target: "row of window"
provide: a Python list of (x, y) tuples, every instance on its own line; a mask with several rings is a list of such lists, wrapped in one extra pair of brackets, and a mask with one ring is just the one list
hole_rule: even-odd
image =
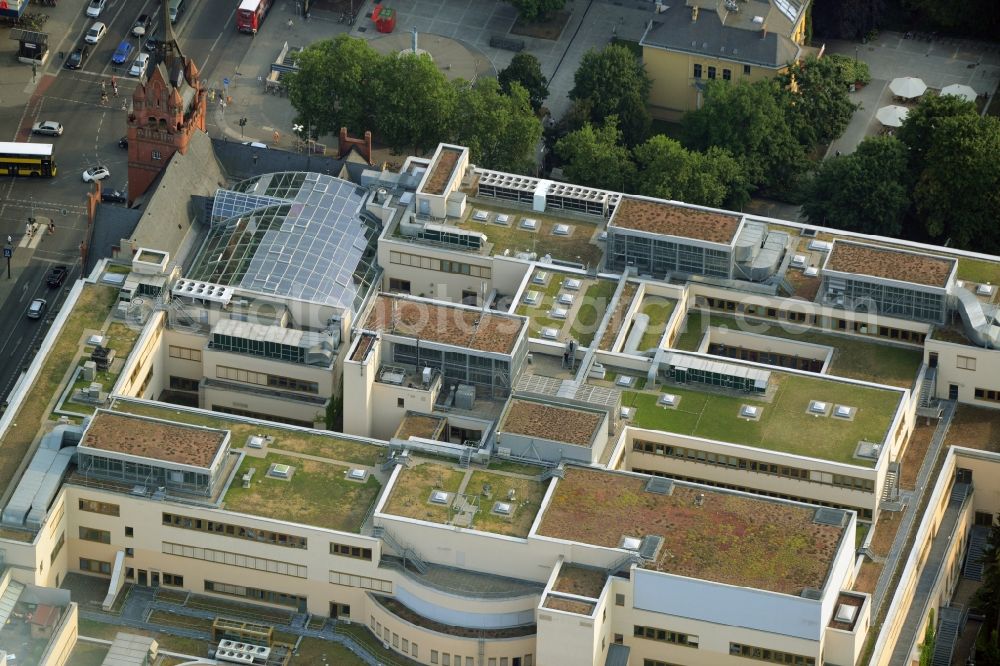
[[(384, 627), (370, 615), (370, 629), (382, 640), (386, 643), (390, 643), (394, 649), (415, 658), (419, 658), (419, 648), (418, 644), (391, 631), (388, 625)], [(475, 666), (479, 663), (474, 656), (453, 654), (436, 650), (430, 650), (430, 663), (440, 666)], [(521, 657), (490, 657), (485, 666), (512, 666), (512, 664), (520, 664), (524, 666), (533, 666), (533, 654), (528, 654)]]
[(204, 580), (204, 591), (233, 596), (279, 605), (291, 607), (304, 611), (307, 606), (307, 597), (269, 590), (238, 585), (234, 585), (208, 580)]
[(373, 578), (331, 570), (329, 572), (329, 582), (332, 584), (366, 589), (388, 593), (392, 594), (392, 583), (387, 580)]
[(634, 625), (634, 637), (652, 640), (690, 647), (698, 648), (699, 644), (699, 640), (698, 636), (651, 627), (646, 626)]
[(330, 554), (372, 561), (372, 549), (337, 543), (330, 543)]
[(976, 358), (966, 356), (958, 355), (956, 359), (956, 365), (957, 369), (963, 369), (975, 371), (976, 369)]
[(815, 658), (753, 646), (735, 643), (730, 643), (730, 655), (737, 656), (774, 663), (783, 664), (789, 664), (795, 666), (815, 666), (816, 661)]
[(108, 503), (80, 498), (78, 504), (79, 510), (90, 512), (113, 516), (117, 517), (120, 516), (120, 507), (116, 504)]
[(202, 359), (202, 351), (198, 349), (189, 348), (172, 345), (169, 345), (168, 353), (171, 358), (176, 358), (180, 359), (200, 362)]
[(448, 273), (467, 275), (487, 279), (491, 278), (491, 268), (453, 261), (420, 256), (402, 252), (390, 251), (390, 263), (393, 264), (414, 267)]
[(264, 339), (252, 339), (218, 333), (213, 333), (211, 347), (216, 350), (235, 353), (252, 355), (273, 360), (298, 363), (305, 363), (306, 349), (302, 347)]
[(169, 377), (169, 385), (172, 390), (191, 392), (199, 392), (200, 380), (171, 375)]
[(216, 375), (218, 379), (231, 380), (279, 389), (305, 392), (315, 394), (319, 393), (318, 382), (305, 381), (294, 378), (224, 366), (216, 366)]
[(648, 441), (640, 439), (634, 439), (632, 447), (633, 451), (669, 457), (682, 458), (702, 463), (804, 480), (869, 492), (874, 492), (874, 480), (855, 477), (762, 462), (695, 449)]
[(648, 658), (643, 660), (643, 666), (679, 666), (679, 665), (659, 660), (649, 659)]
[(307, 549), (307, 538), (254, 528), (168, 513), (164, 512), (162, 516), (162, 524), (175, 527), (200, 531), (287, 547)]
[(708, 348), (708, 354), (747, 361), (762, 363), (780, 367), (792, 368), (817, 373), (821, 373), (824, 364), (823, 360), (799, 356), (794, 354), (785, 354), (717, 343), (711, 343)]
[(164, 554), (172, 555), (244, 568), (301, 578), (307, 578), (307, 566), (246, 555), (239, 553), (208, 548), (196, 547), (162, 541), (161, 549)]
[(79, 526), (79, 538), (82, 540), (108, 544), (111, 542), (111, 536), (110, 531)]
[[(694, 78), (699, 79), (703, 78), (703, 69), (707, 70), (707, 79), (717, 79), (717, 68), (714, 66), (709, 66), (705, 68), (700, 64), (696, 63), (693, 67)], [(732, 71), (727, 68), (722, 68), (722, 80), (729, 81), (732, 79)], [(743, 68), (744, 75), (749, 75), (751, 70), (750, 65), (744, 65)]]
[(56, 558), (65, 544), (65, 532), (62, 532), (58, 538), (51, 552), (50, 557), (50, 564), (54, 564)]
[(261, 420), (271, 421), (308, 428), (314, 428), (314, 423), (276, 414), (270, 414), (223, 405), (213, 404), (210, 410), (221, 413), (246, 417)]
[(391, 640), (393, 648), (405, 654), (411, 655), (415, 658), (419, 658), (419, 646), (416, 642), (412, 642), (405, 637), (401, 638), (398, 634), (391, 632), (388, 626), (383, 627), (380, 622), (376, 622), (374, 616), (370, 616), (370, 629), (375, 633), (378, 638), (383, 640), (388, 643)]
[(165, 573), (165, 572), (161, 574), (161, 581), (163, 585), (182, 588), (184, 587), (184, 581), (183, 576), (175, 574)]
[(1000, 390), (994, 390), (979, 388), (975, 388), (975, 397), (976, 399), (1000, 402)]
[(667, 473), (659, 470), (652, 470), (635, 467), (630, 467), (630, 471), (643, 474), (668, 478), (720, 488), (739, 491), (758, 495), (835, 508), (855, 511), (860, 519), (871, 521), (873, 513), (871, 509), (842, 505), (814, 499), (763, 490), (755, 488), (723, 483), (697, 478)]
[(103, 561), (80, 557), (79, 560), (79, 567), (81, 571), (109, 575), (111, 574), (111, 562)]

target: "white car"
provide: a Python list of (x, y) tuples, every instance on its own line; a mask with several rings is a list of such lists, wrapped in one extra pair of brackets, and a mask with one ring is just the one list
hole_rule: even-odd
[(86, 10), (86, 16), (93, 18), (97, 18), (105, 8), (107, 0), (90, 0)]
[(100, 42), (107, 33), (107, 26), (101, 22), (95, 22), (88, 31), (85, 36), (84, 41), (90, 44), (96, 44)]
[(149, 53), (140, 53), (133, 62), (129, 72), (130, 76), (140, 77), (145, 76), (150, 57)]
[(110, 171), (106, 166), (100, 165), (88, 169), (83, 172), (82, 176), (83, 182), (92, 182), (102, 180), (110, 177)]
[(63, 126), (59, 123), (55, 121), (44, 121), (36, 123), (32, 126), (32, 133), (51, 136), (61, 136), (64, 130)]

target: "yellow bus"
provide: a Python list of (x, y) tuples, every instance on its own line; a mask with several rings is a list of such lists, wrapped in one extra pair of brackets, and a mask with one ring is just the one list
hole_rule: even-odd
[(0, 142), (0, 175), (54, 177), (57, 173), (57, 166), (53, 156), (53, 145), (22, 142)]

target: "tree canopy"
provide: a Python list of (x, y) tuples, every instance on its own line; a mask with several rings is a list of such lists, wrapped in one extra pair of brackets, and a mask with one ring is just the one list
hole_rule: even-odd
[(573, 183), (617, 191), (626, 191), (630, 187), (634, 168), (628, 149), (621, 144), (621, 133), (617, 127), (617, 116), (610, 116), (604, 124), (596, 127), (587, 121), (583, 127), (566, 135), (556, 143), (555, 150), (557, 154), (564, 162), (564, 172), (568, 180)]
[(471, 85), (463, 81), (458, 84), (458, 105), (462, 113), (462, 122), (455, 123), (456, 127), (455, 142), (469, 147), (472, 160), (478, 165), (493, 169), (516, 173), (533, 173), (535, 169), (535, 151), (542, 134), (541, 123), (532, 110), (527, 91), (516, 81), (510, 85), (509, 94), (503, 94), (496, 79), (483, 77)]
[(808, 186), (803, 211), (809, 222), (858, 232), (889, 236), (899, 236), (903, 229), (903, 221), (909, 206), (908, 172), (906, 147), (894, 137), (882, 136), (865, 139), (853, 154), (829, 159), (822, 163)]
[(743, 166), (725, 150), (713, 147), (704, 153), (686, 150), (679, 142), (663, 135), (655, 135), (634, 149), (636, 169), (634, 192), (648, 196), (678, 200), (695, 204), (717, 207), (722, 206), (740, 208), (747, 202), (749, 186)]
[(382, 58), (378, 65), (373, 87), (365, 94), (379, 100), (374, 123), (377, 131), (386, 143), (394, 148), (414, 147), (420, 153), (451, 137), (457, 98), (456, 90), (428, 56), (420, 54), (400, 54)]
[(782, 85), (789, 122), (800, 143), (805, 146), (813, 146), (829, 142), (842, 134), (857, 107), (848, 98), (848, 84), (844, 80), (844, 72), (837, 61), (829, 58), (816, 58), (811, 56), (801, 62), (793, 63), (778, 79)]
[(916, 179), (921, 174), (926, 164), (926, 155), (934, 141), (936, 130), (944, 119), (959, 116), (978, 117), (974, 104), (956, 96), (937, 96), (925, 95), (915, 107), (911, 108), (902, 126), (897, 132), (897, 136), (909, 149), (911, 171)]
[(518, 9), (519, 15), (527, 21), (543, 20), (551, 13), (562, 9), (565, 4), (565, 0), (510, 0), (511, 4)]
[(815, 0), (811, 8), (813, 28), (816, 35), (841, 39), (860, 39), (879, 27), (885, 8), (885, 0)]
[(646, 104), (652, 83), (642, 63), (627, 47), (617, 44), (610, 44), (600, 51), (590, 50), (584, 55), (574, 76), (574, 86), (569, 95), (572, 100), (585, 103), (589, 110), (591, 123), (601, 123), (611, 115), (617, 116), (623, 140), (629, 147), (644, 141), (649, 132), (651, 120)]
[(527, 53), (518, 53), (512, 59), (510, 64), (499, 73), (498, 79), (502, 92), (509, 94), (512, 83), (518, 83), (527, 91), (532, 108), (535, 112), (539, 111), (544, 101), (549, 96), (548, 81), (542, 73), (540, 63), (536, 57)]

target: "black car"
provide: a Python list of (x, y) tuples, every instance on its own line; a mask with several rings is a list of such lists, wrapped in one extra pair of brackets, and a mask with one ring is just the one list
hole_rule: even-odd
[(51, 288), (58, 288), (63, 284), (68, 274), (69, 270), (67, 266), (56, 266), (50, 270), (47, 276), (46, 281), (47, 286)]
[(118, 190), (112, 189), (110, 190), (103, 190), (101, 196), (102, 202), (113, 203), (127, 203), (127, 197), (125, 192)]
[(128, 140), (127, 136), (124, 136), (119, 139), (118, 143), (118, 147), (122, 149), (127, 149), (128, 147)]
[(162, 42), (160, 39), (151, 38), (146, 40), (143, 46), (144, 50), (150, 52), (154, 52), (158, 49)]
[(141, 14), (134, 23), (131, 31), (133, 36), (140, 37), (144, 36), (148, 32), (152, 22), (151, 17), (147, 14)]
[(68, 69), (79, 69), (82, 65), (83, 61), (88, 57), (90, 49), (89, 45), (81, 45), (71, 52), (67, 57), (63, 66)]

